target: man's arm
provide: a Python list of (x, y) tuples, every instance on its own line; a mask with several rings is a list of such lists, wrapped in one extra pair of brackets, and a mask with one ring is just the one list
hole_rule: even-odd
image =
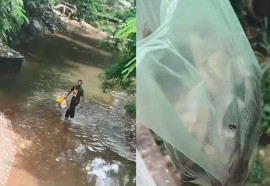
[(84, 91), (82, 91), (82, 95), (81, 96), (82, 98), (80, 104), (80, 106), (81, 108), (84, 103)]
[(82, 100), (81, 101), (80, 106), (81, 108), (84, 103), (84, 96), (82, 96)]
[(74, 87), (71, 88), (71, 89), (65, 97), (65, 100), (69, 95), (74, 89)]

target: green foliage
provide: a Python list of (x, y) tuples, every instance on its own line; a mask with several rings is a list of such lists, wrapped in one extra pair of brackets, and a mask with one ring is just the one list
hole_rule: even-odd
[(268, 44), (269, 42), (267, 29), (263, 28), (259, 28), (257, 29), (258, 31), (258, 37), (257, 41), (255, 41), (252, 45), (254, 52), (257, 56), (265, 56), (269, 55), (269, 44)]
[(48, 6), (54, 5), (59, 0), (0, 0), (0, 39), (7, 40), (11, 40), (23, 23), (28, 22), (29, 22), (27, 16), (31, 15), (31, 11), (33, 11), (39, 8), (44, 8)]
[(266, 61), (261, 65), (263, 74), (262, 79), (262, 113), (261, 124), (262, 128), (265, 133), (270, 134), (270, 95), (270, 61)]
[(113, 89), (115, 86), (120, 85), (127, 93), (131, 95), (135, 95), (136, 89), (136, 87), (135, 70), (130, 70), (131, 68), (134, 69), (134, 62), (136, 67), (135, 55), (113, 66), (106, 70), (104, 74), (102, 74), (101, 78), (103, 91), (106, 92)]
[(78, 11), (76, 15), (78, 18), (82, 19), (101, 30), (111, 33), (113, 32), (115, 27), (121, 22), (131, 15), (135, 13), (134, 8), (135, 7), (128, 8), (124, 8), (120, 5), (119, 0), (79, 0), (81, 1), (75, 0), (69, 0), (69, 2), (77, 6)]
[(132, 58), (131, 59), (127, 59), (115, 65), (114, 65), (110, 68), (105, 71), (105, 74), (111, 78), (121, 78), (122, 74), (122, 68), (123, 70), (126, 65)]
[(109, 6), (113, 6), (118, 3), (118, 0), (107, 0), (106, 2)]
[(37, 9), (43, 9), (49, 6), (55, 5), (55, 4), (60, 1), (58, 0), (22, 0), (24, 1), (25, 9), (30, 16), (33, 12), (37, 11)]
[[(136, 27), (136, 17), (132, 17), (128, 19), (117, 28), (114, 34), (114, 37), (119, 41), (125, 45), (126, 45), (127, 49), (126, 48), (127, 57), (131, 56), (130, 58), (122, 62), (121, 65), (118, 66), (119, 68), (117, 72), (119, 74), (119, 78), (123, 81), (126, 81), (128, 77), (133, 77), (135, 76), (136, 66), (136, 47), (135, 43)], [(121, 71), (121, 75), (120, 73)]]
[(126, 54), (128, 56), (134, 55), (136, 52), (136, 17), (135, 16), (128, 19), (117, 27), (113, 35), (113, 38), (109, 38), (110, 41), (111, 39), (112, 47), (113, 48), (117, 51), (117, 50), (122, 52)]
[(25, 21), (29, 22), (28, 21), (28, 19), (25, 14), (25, 10), (23, 8), (23, 1), (21, 0), (0, 0), (0, 39), (4, 39), (4, 40), (8, 39), (12, 39), (12, 37)]
[(243, 27), (244, 25), (244, 18), (247, 14), (247, 1), (245, 0), (230, 0), (230, 2), (240, 22)]
[(124, 107), (126, 110), (127, 114), (131, 115), (136, 114), (136, 105), (133, 103), (125, 105), (125, 107)]
[(60, 1), (58, 0), (23, 0), (25, 5), (26, 6), (31, 4), (36, 7), (38, 7), (42, 5), (54, 5), (58, 2)]
[(76, 4), (77, 7), (79, 11), (78, 12), (78, 16), (82, 18), (86, 21), (88, 22), (103, 21), (103, 16), (111, 17), (109, 16), (111, 15), (107, 13), (105, 4), (105, 0), (98, 0), (94, 1), (90, 0), (77, 1), (78, 0), (71, 2), (75, 4)]
[(112, 38), (110, 37), (105, 43), (111, 46), (115, 50), (120, 51), (126, 54), (125, 57), (126, 59), (106, 70), (102, 77), (102, 85), (104, 92), (108, 92), (106, 91), (112, 89), (119, 84), (128, 94), (134, 95), (136, 91), (136, 78), (135, 80), (136, 72), (136, 44), (135, 46), (136, 40), (136, 18), (133, 14), (133, 17), (131, 17), (117, 27)]
[(71, 3), (77, 6), (78, 11), (76, 16), (82, 19), (96, 27), (102, 30), (103, 30), (109, 27), (108, 26), (102, 27), (103, 25), (107, 25), (109, 24), (108, 19), (112, 18), (114, 16), (106, 10), (106, 0), (94, 0), (96, 1), (90, 0), (79, 0), (81, 1), (75, 0), (70, 0), (70, 4)]
[(244, 185), (246, 186), (251, 185), (253, 186), (257, 184), (257, 185), (261, 186), (264, 185), (265, 173), (266, 172), (263, 159), (260, 155), (258, 155), (251, 169), (249, 176)]
[(135, 56), (130, 60), (128, 62), (124, 67), (124, 68), (121, 73), (121, 76), (123, 76), (122, 78), (124, 82), (128, 77), (130, 77), (131, 74), (135, 72), (136, 66), (136, 58)]
[(156, 143), (160, 151), (163, 155), (167, 155), (168, 154), (165, 146), (164, 141), (160, 136), (155, 133), (151, 131), (151, 132)]
[[(270, 30), (268, 25), (270, 23), (268, 19), (265, 23), (267, 24), (260, 24), (262, 23), (258, 24), (262, 26), (256, 26), (256, 32), (257, 30), (258, 34), (257, 40), (251, 43), (255, 54), (258, 56), (263, 57), (268, 56), (270, 53), (269, 48), (270, 36), (269, 38)], [(230, 0), (232, 6), (242, 26), (245, 31), (245, 24), (244, 24), (247, 19), (246, 18), (248, 14), (248, 5), (246, 0)]]
[(136, 17), (132, 17), (130, 18), (118, 27), (114, 35), (114, 37), (122, 39), (129, 38), (130, 35), (132, 34), (136, 34)]
[(111, 39), (114, 44), (115, 49), (117, 49), (126, 53), (127, 53), (127, 56), (130, 56), (135, 54), (136, 50), (136, 19), (135, 15), (131, 15), (133, 16), (129, 18), (124, 22), (117, 27), (113, 35), (113, 39), (112, 37)]
[(107, 21), (98, 21), (100, 22), (96, 22), (95, 25), (99, 30), (105, 31), (109, 33), (112, 33), (115, 29), (115, 27)]

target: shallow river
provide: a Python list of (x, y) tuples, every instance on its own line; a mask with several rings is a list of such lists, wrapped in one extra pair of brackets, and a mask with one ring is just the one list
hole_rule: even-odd
[[(121, 92), (114, 92), (104, 95), (100, 87), (99, 75), (106, 68), (115, 62), (116, 58), (109, 53), (99, 49), (83, 40), (79, 40), (61, 35), (55, 35), (36, 39), (32, 42), (24, 43), (17, 48), (26, 58), (20, 73), (0, 75), (0, 111), (4, 113), (11, 122), (13, 130), (23, 139), (28, 142), (22, 148), (22, 152), (16, 154), (14, 167), (27, 172), (33, 176), (40, 186), (78, 186), (83, 185), (110, 186), (125, 185), (130, 186), (135, 185), (135, 156), (129, 145), (132, 137), (135, 133), (134, 121), (125, 115), (124, 106), (130, 98)], [(66, 109), (62, 109), (57, 106), (55, 101), (57, 97), (65, 95), (78, 79), (82, 79), (86, 102), (82, 108), (77, 108), (75, 118), (67, 122), (63, 120)]]

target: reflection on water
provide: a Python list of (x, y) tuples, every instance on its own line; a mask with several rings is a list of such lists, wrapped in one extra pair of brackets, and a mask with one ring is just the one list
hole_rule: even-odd
[[(18, 47), (26, 57), (26, 61), (20, 74), (0, 75), (0, 111), (4, 112), (12, 122), (12, 126), (15, 132), (32, 143), (23, 148), (22, 152), (17, 154), (15, 167), (26, 171), (38, 179), (38, 184), (42, 186), (64, 186), (95, 185), (99, 186), (108, 185), (135, 185), (135, 154), (131, 152), (131, 148), (128, 144), (130, 139), (135, 133), (134, 121), (126, 117), (123, 107), (128, 97), (122, 93), (103, 94), (100, 88), (100, 83), (98, 76), (113, 58), (108, 55), (102, 56), (100, 52), (93, 51), (89, 48), (82, 49), (89, 52), (81, 53), (81, 46), (70, 46), (67, 40), (56, 36), (52, 36), (42, 39), (38, 39), (31, 43)], [(62, 120), (65, 110), (58, 107), (55, 101), (57, 97), (65, 95), (77, 79), (83, 79), (86, 101), (81, 109), (77, 108), (75, 119), (66, 122)]]

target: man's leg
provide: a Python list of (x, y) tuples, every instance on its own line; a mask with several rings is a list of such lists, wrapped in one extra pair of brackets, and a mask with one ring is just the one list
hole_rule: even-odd
[(75, 109), (75, 104), (72, 102), (71, 102), (69, 107), (65, 114), (65, 117), (66, 119), (71, 116), (72, 110), (74, 106)]
[(70, 111), (70, 118), (74, 118), (75, 114), (75, 107), (80, 103), (74, 103), (74, 105)]
[(66, 119), (70, 116), (70, 112), (71, 104), (70, 106), (67, 110), (65, 114), (65, 119)]

